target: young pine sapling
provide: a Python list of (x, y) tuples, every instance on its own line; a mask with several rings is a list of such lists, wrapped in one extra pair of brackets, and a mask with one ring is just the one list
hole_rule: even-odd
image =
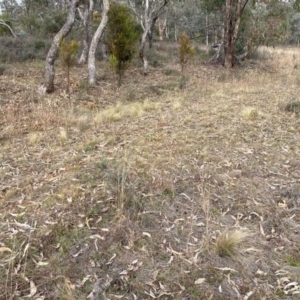
[(178, 41), (179, 47), (178, 51), (179, 55), (180, 62), (181, 68), (181, 85), (180, 83), (181, 88), (183, 87), (184, 75), (184, 69), (189, 60), (194, 56), (195, 52), (194, 46), (192, 44), (188, 35), (184, 33), (183, 33), (179, 39)]
[(70, 68), (75, 65), (76, 60), (76, 56), (80, 43), (76, 41), (72, 40), (71, 42), (68, 42), (63, 39), (61, 39), (59, 45), (59, 57), (63, 67), (66, 71), (67, 83), (67, 88), (68, 98), (70, 102)]
[(125, 70), (127, 69), (135, 54), (139, 37), (139, 33), (137, 29), (137, 24), (132, 15), (128, 7), (120, 4), (113, 3), (110, 8), (108, 15), (108, 21), (106, 33), (106, 42), (110, 55), (109, 61), (112, 68), (118, 77), (118, 86), (121, 87), (121, 80)]

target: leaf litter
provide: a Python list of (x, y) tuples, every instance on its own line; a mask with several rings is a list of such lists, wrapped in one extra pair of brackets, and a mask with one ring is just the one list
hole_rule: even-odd
[[(185, 90), (176, 89), (176, 83), (169, 75), (167, 85), (173, 84), (174, 89), (167, 90), (160, 96), (147, 92), (147, 84), (154, 85), (152, 81), (165, 79), (158, 69), (151, 70), (155, 75), (146, 82), (132, 72), (142, 86), (138, 96), (158, 104), (137, 116), (128, 112), (128, 105), (123, 119), (94, 123), (96, 112), (89, 108), (78, 90), (72, 96), (77, 113), (70, 112), (67, 103), (59, 93), (42, 97), (33, 93), (39, 79), (33, 75), (27, 89), (28, 78), (21, 78), (18, 84), (8, 76), (4, 77), (6, 89), (1, 89), (1, 97), (9, 97), (11, 101), (1, 104), (1, 184), (0, 235), (1, 299), (16, 297), (20, 299), (56, 299), (61, 296), (70, 299), (195, 299), (227, 299), (276, 298), (282, 294), (288, 297), (299, 294), (299, 215), (300, 145), (299, 134), (300, 122), (297, 117), (280, 109), (281, 103), (298, 94), (298, 86), (290, 84), (287, 98), (284, 76), (297, 76), (287, 63), (282, 65), (278, 55), (278, 73), (266, 73), (261, 66), (238, 70), (243, 76), (228, 72), (223, 82), (217, 81), (219, 70), (200, 65), (190, 69), (190, 79)], [(119, 91), (111, 91), (110, 85), (101, 86), (101, 96), (95, 87), (89, 93), (97, 109), (122, 109), (122, 103), (115, 103), (114, 98), (124, 99), (132, 87), (129, 79)], [(235, 250), (231, 256), (219, 256), (216, 247), (217, 238), (228, 231), (252, 232), (249, 236), (234, 245)], [(246, 106), (255, 109), (255, 117), (248, 118), (243, 110)], [(86, 126), (75, 123), (84, 113)], [(27, 71), (35, 75), (34, 61)], [(36, 138), (27, 136), (31, 133), (37, 133)], [(57, 135), (63, 127), (65, 135)], [(179, 67), (170, 61), (170, 67)]]

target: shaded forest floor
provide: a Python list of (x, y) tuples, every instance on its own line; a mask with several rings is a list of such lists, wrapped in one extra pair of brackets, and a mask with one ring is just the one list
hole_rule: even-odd
[(144, 78), (140, 73), (141, 67), (138, 61), (126, 72), (123, 85), (119, 90), (109, 68), (101, 62), (98, 69), (99, 84), (89, 89), (86, 83), (86, 67), (76, 67), (71, 70), (72, 97), (70, 103), (65, 92), (64, 71), (57, 65), (56, 92), (45, 96), (37, 93), (37, 88), (43, 81), (43, 61), (6, 65), (0, 83), (0, 299), (176, 299), (180, 300), (205, 299), (300, 299), (300, 114), (287, 111), (298, 107), (300, 84), (300, 64), (299, 49), (261, 49), (258, 58), (244, 63), (232, 71), (203, 63), (201, 53), (187, 66), (183, 90), (175, 45), (155, 44), (150, 59), (150, 74)]

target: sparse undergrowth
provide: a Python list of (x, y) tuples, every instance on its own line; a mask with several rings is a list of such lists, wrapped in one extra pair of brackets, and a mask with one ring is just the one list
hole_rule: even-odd
[[(146, 79), (133, 67), (129, 70), (122, 87), (116, 91), (112, 73), (106, 72), (98, 85), (90, 89), (84, 83), (82, 68), (75, 68), (71, 75), (71, 89), (74, 105), (71, 111), (64, 91), (63, 70), (58, 68), (55, 94), (45, 96), (35, 93), (44, 70), (40, 62), (6, 65), (0, 83), (1, 194), (0, 201), (0, 299), (178, 299), (297, 299), (299, 295), (300, 274), (299, 239), (300, 175), (300, 120), (295, 110), (287, 109), (291, 99), (298, 99), (297, 71), (293, 66), (298, 63), (293, 49), (263, 50), (270, 53), (270, 59), (258, 60), (231, 72), (197, 62), (186, 70), (189, 79), (184, 90), (179, 89), (180, 67), (175, 59), (167, 58), (171, 45), (161, 44), (152, 49), (160, 57), (165, 57), (163, 67), (152, 66)], [(104, 62), (99, 66), (105, 71)]]

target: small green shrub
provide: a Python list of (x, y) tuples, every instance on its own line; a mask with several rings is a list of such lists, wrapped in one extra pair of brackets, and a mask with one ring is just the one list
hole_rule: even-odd
[(51, 41), (46, 39), (32, 37), (30, 36), (19, 37), (16, 39), (12, 37), (0, 37), (0, 63), (13, 62), (24, 62), (22, 61), (37, 59), (44, 60), (51, 43)]
[(70, 101), (70, 69), (75, 63), (76, 56), (80, 43), (73, 40), (70, 42), (66, 42), (63, 38), (60, 42), (59, 47), (59, 57), (61, 62), (63, 66), (66, 70), (67, 82), (67, 90), (69, 99)]
[(136, 51), (137, 42), (139, 38), (139, 33), (136, 21), (134, 19), (128, 7), (115, 3), (113, 3), (110, 8), (108, 15), (108, 22), (107, 27), (106, 42), (110, 56), (110, 62), (113, 69), (118, 76), (118, 84), (120, 87), (122, 77), (125, 71), (128, 67), (131, 62)]

